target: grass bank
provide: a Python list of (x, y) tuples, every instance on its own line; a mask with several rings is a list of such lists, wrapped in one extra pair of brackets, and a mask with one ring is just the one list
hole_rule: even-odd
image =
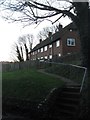
[(41, 73), (34, 69), (26, 69), (24, 70), (20, 70), (12, 72), (6, 72), (2, 74), (2, 96), (5, 97), (13, 97), (21, 99), (27, 99), (31, 101), (40, 101), (44, 99), (49, 93), (53, 88), (62, 86), (65, 83), (63, 82), (58, 78), (47, 75), (43, 73)]

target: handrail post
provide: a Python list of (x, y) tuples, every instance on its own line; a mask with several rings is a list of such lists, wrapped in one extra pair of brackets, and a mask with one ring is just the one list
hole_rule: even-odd
[(87, 72), (87, 68), (85, 68), (85, 70), (83, 78), (80, 89), (80, 94), (83, 88), (86, 76)]

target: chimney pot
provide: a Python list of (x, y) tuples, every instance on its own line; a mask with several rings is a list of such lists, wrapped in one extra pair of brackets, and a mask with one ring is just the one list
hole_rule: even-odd
[(39, 40), (41, 44), (42, 40), (42, 39)]
[(49, 32), (48, 36), (51, 37), (52, 33), (53, 32)]

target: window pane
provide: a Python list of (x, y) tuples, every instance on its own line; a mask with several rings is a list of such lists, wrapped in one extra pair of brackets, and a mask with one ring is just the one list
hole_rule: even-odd
[(60, 58), (61, 54), (61, 53), (59, 53), (58, 55)]
[(52, 44), (48, 46), (50, 47), (48, 48), (52, 48)]
[(41, 52), (43, 52), (43, 48), (41, 48)]
[(58, 41), (60, 40), (56, 41), (56, 47), (59, 47), (60, 45), (60, 41)]
[(47, 56), (45, 56), (45, 59), (47, 59)]
[(44, 50), (47, 51), (47, 46), (46, 47), (45, 45)]
[(52, 55), (50, 55), (49, 58), (52, 59)]
[(75, 46), (75, 39), (71, 38), (68, 38), (67, 41), (67, 46)]

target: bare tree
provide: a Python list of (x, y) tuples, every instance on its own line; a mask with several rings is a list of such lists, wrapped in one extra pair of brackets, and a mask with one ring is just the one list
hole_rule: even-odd
[(21, 46), (19, 50), (19, 46), (17, 44), (16, 49), (17, 57), (20, 62), (24, 61), (23, 55), (22, 52), (22, 48)]
[(47, 27), (43, 28), (40, 32), (39, 30), (38, 37), (39, 39), (46, 40), (44, 39), (48, 38), (49, 32), (53, 33), (51, 34), (55, 33), (60, 30), (60, 26), (62, 26), (60, 23), (55, 25), (54, 25), (50, 27)]
[(15, 60), (16, 58), (16, 60), (21, 62), (27, 60), (29, 60), (28, 53), (31, 51), (33, 42), (33, 35), (27, 34), (28, 35), (24, 35), (20, 37), (19, 38), (17, 43), (14, 43), (13, 48), (12, 56), (13, 55), (14, 56), (13, 59)]
[[(61, 0), (18, 0), (14, 0), (14, 3), (13, 0), (5, 0), (3, 4), (5, 9), (7, 10), (9, 14), (8, 14), (6, 18), (10, 20), (17, 21), (21, 21), (19, 22), (26, 23), (28, 25), (32, 24), (33, 23), (39, 23), (46, 19), (47, 21), (47, 19), (53, 23), (57, 21), (62, 17), (68, 16), (76, 25), (79, 31), (80, 36), (81, 40), (82, 51), (83, 57), (83, 66), (86, 66), (89, 70), (90, 66), (88, 57), (89, 55), (88, 49), (90, 47), (88, 46), (90, 37), (88, 33), (90, 32), (88, 25), (90, 20), (88, 19), (90, 19), (89, 14), (90, 16), (89, 1), (90, 0), (82, 0), (85, 2), (78, 2), (75, 0), (69, 0), (63, 1), (67, 3), (68, 4), (63, 4), (62, 8), (61, 6), (63, 2)], [(56, 20), (54, 21), (51, 20), (53, 19), (49, 19), (55, 16), (57, 16)], [(6, 14), (5, 15), (6, 17)]]

